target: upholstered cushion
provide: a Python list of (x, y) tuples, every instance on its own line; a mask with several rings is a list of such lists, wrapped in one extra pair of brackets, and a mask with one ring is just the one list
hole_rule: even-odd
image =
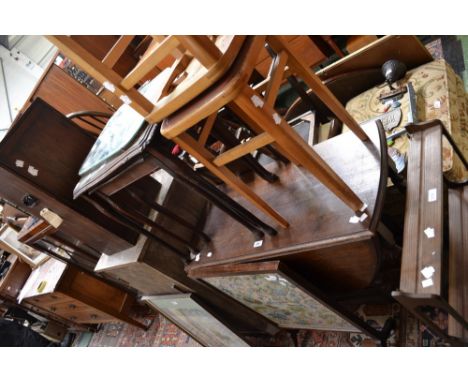
[[(439, 59), (409, 71), (403, 79), (396, 84), (401, 87), (411, 80), (417, 96), (418, 118), (421, 122), (433, 119), (438, 119), (442, 121), (466, 157), (468, 153), (468, 96), (465, 92), (462, 80), (444, 60)], [(376, 117), (384, 112), (385, 106), (379, 100), (379, 95), (390, 90), (386, 84), (381, 84), (365, 92), (350, 100), (345, 108), (360, 122)], [(468, 178), (468, 172), (464, 170), (463, 166), (444, 137), (443, 154), (443, 170), (449, 178), (460, 181)], [(403, 114), (402, 120), (397, 130), (407, 123), (409, 107), (408, 95), (405, 95), (400, 101)], [(403, 153), (407, 152), (409, 142), (407, 136), (395, 140), (394, 146)]]

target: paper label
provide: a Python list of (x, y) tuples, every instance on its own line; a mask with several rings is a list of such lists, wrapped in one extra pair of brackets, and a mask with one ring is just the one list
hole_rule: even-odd
[(29, 173), (33, 176), (38, 176), (38, 169), (34, 168), (33, 166), (29, 166), (28, 169), (28, 173)]
[(252, 103), (257, 107), (263, 107), (264, 103), (262, 99), (258, 96), (257, 95), (253, 95), (251, 98)]
[(276, 125), (279, 125), (281, 122), (281, 118), (277, 113), (273, 113), (273, 119)]
[(433, 188), (428, 190), (428, 202), (433, 202), (437, 200), (437, 189), (435, 188)]
[(435, 268), (432, 266), (427, 266), (421, 270), (421, 274), (427, 279), (431, 278), (433, 275), (435, 271)]
[(420, 283), (422, 283), (422, 287), (425, 288), (429, 287), (433, 285), (434, 285), (432, 278), (431, 278), (424, 280)]
[(132, 102), (129, 97), (125, 95), (122, 95), (118, 98), (121, 98), (119, 99), (123, 101), (122, 102), (128, 105), (130, 105)]
[(257, 240), (259, 241), (255, 241), (253, 245), (254, 248), (257, 248), (262, 246), (263, 244), (263, 240)]
[(429, 227), (425, 229), (424, 232), (428, 239), (429, 238), (433, 238), (435, 236), (435, 232), (434, 228)]
[(23, 168), (24, 166), (24, 161), (22, 160), (16, 160), (15, 164), (17, 168), (18, 167)]
[(441, 108), (441, 101), (437, 99), (437, 100), (434, 101), (434, 108), (439, 109)]
[(104, 81), (103, 86), (108, 90), (113, 93), (114, 91), (115, 93), (115, 86), (111, 83), (107, 81)]
[(355, 224), (359, 222), (360, 222), (360, 218), (358, 216), (354, 215), (355, 216), (350, 217), (349, 222), (353, 224)]
[(367, 219), (368, 215), (365, 213), (364, 213), (360, 216), (359, 221), (361, 222), (365, 221)]

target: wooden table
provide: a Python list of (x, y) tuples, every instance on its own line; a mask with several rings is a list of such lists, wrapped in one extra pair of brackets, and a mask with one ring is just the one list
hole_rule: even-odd
[[(262, 241), (254, 242), (251, 236), (245, 233), (238, 224), (229, 220), (217, 210), (212, 210), (207, 219), (205, 230), (212, 238), (211, 242), (203, 248), (199, 261), (193, 261), (187, 268), (189, 275), (213, 265), (227, 264), (272, 259), (281, 259), (306, 276), (311, 277), (320, 284), (332, 290), (345, 290), (349, 288), (364, 288), (370, 285), (378, 271), (382, 256), (377, 229), (379, 223), (387, 178), (386, 144), (379, 132), (375, 121), (363, 126), (371, 138), (371, 142), (363, 142), (352, 133), (346, 133), (314, 146), (316, 151), (357, 194), (368, 205), (368, 219), (351, 223), (350, 219), (356, 219), (343, 203), (311, 175), (296, 166), (271, 163), (265, 167), (279, 175), (280, 181), (276, 184), (269, 184), (257, 178), (249, 185), (254, 191), (277, 209), (291, 223), (289, 229), (281, 230), (276, 237), (265, 237)], [(231, 194), (234, 199), (243, 204), (239, 197)]]

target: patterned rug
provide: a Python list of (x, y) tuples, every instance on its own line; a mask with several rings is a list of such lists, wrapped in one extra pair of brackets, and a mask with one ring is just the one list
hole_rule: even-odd
[[(132, 317), (150, 326), (147, 331), (132, 326), (124, 323), (111, 323), (103, 325), (98, 332), (93, 334), (88, 346), (99, 347), (193, 347), (202, 346), (165, 318), (147, 307), (137, 306), (134, 311)], [(370, 347), (381, 346), (377, 341), (361, 333), (309, 330), (300, 330), (296, 331), (282, 330), (277, 335), (270, 337), (260, 337), (250, 336), (245, 338), (252, 346), (277, 347), (299, 346), (304, 347)], [(363, 306), (359, 309), (359, 313), (366, 322), (377, 329), (381, 329), (387, 319), (391, 317), (395, 318), (397, 324), (388, 341), (388, 346), (444, 346), (444, 344), (418, 323), (416, 319), (409, 315), (402, 320), (402, 314), (397, 303), (392, 305), (375, 305)], [(76, 336), (75, 346), (79, 345), (84, 334)], [(435, 321), (440, 322), (440, 315), (436, 314), (433, 317)]]

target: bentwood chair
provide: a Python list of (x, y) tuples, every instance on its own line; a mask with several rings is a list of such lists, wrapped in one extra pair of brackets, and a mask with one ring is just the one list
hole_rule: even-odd
[[(258, 208), (286, 228), (288, 223), (260, 198), (252, 194), (248, 186), (230, 173), (224, 166), (236, 159), (252, 152), (266, 145), (271, 145), (292, 162), (305, 168), (326, 186), (359, 216), (367, 208), (359, 198), (291, 127), (273, 107), (285, 75), (297, 74), (334, 113), (344, 123), (362, 140), (369, 139), (366, 134), (355, 120), (348, 114), (343, 106), (320, 80), (290, 48), (286, 40), (279, 36), (256, 36), (248, 38), (231, 69), (226, 76), (193, 102), (185, 106), (164, 121), (161, 132), (167, 138), (171, 139), (200, 161), (212, 172), (249, 200)], [(202, 120), (206, 119), (206, 129), (210, 128), (210, 118), (225, 106), (232, 110), (254, 130), (257, 136), (245, 143), (232, 148), (218, 156), (213, 156), (203, 145), (203, 138), (206, 134), (203, 131), (198, 140), (193, 138), (187, 131)], [(249, 81), (253, 72), (258, 54), (264, 47), (266, 42), (276, 53), (263, 95), (250, 86)]]
[[(194, 95), (203, 90), (219, 76), (219, 71), (226, 70), (236, 50), (240, 49), (244, 37), (230, 36), (219, 36), (213, 42), (221, 56), (217, 65), (206, 68), (200, 62), (193, 59), (189, 61), (184, 59), (185, 48), (179, 44), (172, 50), (164, 46), (171, 40), (154, 36), (138, 65), (124, 78), (119, 77), (121, 82), (140, 82), (135, 74), (138, 71), (143, 78), (156, 72), (156, 77), (137, 90), (138, 94), (156, 103), (158, 107), (162, 104), (160, 110), (164, 110), (165, 105), (169, 105), (166, 97), (177, 102), (185, 102), (191, 98), (181, 91), (182, 86)], [(273, 235), (277, 232), (270, 226), (264, 223), (197, 173), (190, 169), (175, 156), (171, 155), (166, 143), (172, 144), (157, 133), (151, 134), (151, 159), (145, 160), (145, 171), (140, 176), (147, 176), (150, 161), (156, 168), (163, 168), (175, 177), (179, 179), (254, 233), (256, 238), (262, 237), (264, 232)], [(72, 38), (62, 36), (57, 38), (64, 53), (76, 59), (76, 63), (90, 71), (97, 73), (96, 78), (109, 85), (112, 78), (117, 78), (113, 69), (118, 56), (129, 43), (131, 36), (122, 36), (101, 61), (91, 54)], [(117, 178), (125, 177), (122, 161), (127, 163), (132, 155), (132, 147), (139, 147), (135, 152), (140, 152), (139, 142), (143, 139), (138, 138), (136, 143), (128, 142), (129, 146), (124, 153), (117, 151), (113, 158), (106, 157), (107, 165), (103, 162), (93, 163), (93, 167), (85, 166), (87, 159), (80, 170), (82, 178), (75, 189), (75, 197), (84, 197), (102, 183), (109, 180), (105, 177), (110, 177), (110, 168), (115, 170), (111, 175)], [(138, 128), (144, 120), (142, 116), (138, 118), (132, 117), (132, 109), (127, 105), (122, 105), (112, 118), (122, 121), (123, 114), (130, 112), (131, 116), (123, 119), (125, 130)], [(198, 43), (203, 44), (203, 37), (179, 37), (196, 52)], [(243, 162), (258, 173), (262, 172), (264, 177), (272, 176), (255, 161)], [(140, 136), (146, 137), (146, 131), (159, 131), (159, 127), (140, 127), (141, 132)], [(84, 113), (78, 113), (69, 117), (86, 118), (89, 124), (89, 116)], [(93, 118), (92, 125), (98, 132), (102, 127), (97, 125)], [(233, 144), (232, 138), (223, 134), (228, 144)], [(108, 133), (108, 128), (115, 128), (120, 122), (106, 128), (104, 132)], [(138, 225), (132, 224), (132, 229), (139, 229)], [(131, 179), (136, 182), (137, 174)], [(120, 206), (113, 205), (112, 211)], [(161, 56), (154, 56), (157, 50)], [(137, 217), (139, 224), (143, 217)], [(127, 154), (125, 161), (121, 158)], [(162, 58), (164, 49), (166, 56)], [(201, 60), (206, 63), (203, 55)], [(148, 60), (152, 61), (150, 66)]]
[[(245, 36), (218, 36), (213, 41), (207, 36), (152, 36), (153, 40), (139, 61), (125, 77), (120, 76), (113, 68), (118, 59), (134, 36), (122, 36), (101, 61), (70, 36), (48, 36), (49, 40), (57, 46), (66, 56), (79, 65), (85, 71), (122, 99), (122, 101), (129, 104), (149, 121), (158, 122), (197, 96), (220, 78), (228, 69), (237, 55), (245, 39)], [(161, 90), (158, 98), (149, 100), (137, 91), (136, 86), (151, 73), (155, 73), (155, 68), (161, 83)], [(173, 61), (169, 71), (161, 70), (160, 62), (167, 62), (168, 58)]]
[[(170, 115), (162, 130), (163, 135), (173, 140), (203, 164), (206, 168), (247, 199), (268, 216), (285, 228), (289, 223), (226, 167), (230, 162), (266, 145), (272, 144), (282, 155), (294, 163), (305, 167), (359, 215), (367, 208), (356, 195), (333, 171), (290, 127), (273, 108), (284, 74), (293, 71), (301, 76), (327, 106), (363, 140), (368, 138), (360, 127), (349, 115), (344, 108), (298, 56), (290, 48), (283, 38), (273, 36), (268, 38), (268, 43), (278, 54), (269, 77), (265, 83), (267, 93), (263, 96), (249, 86), (248, 82), (254, 68), (258, 54), (263, 48), (267, 38), (261, 36), (247, 38), (241, 53), (235, 54), (234, 47), (223, 52), (206, 36), (168, 36), (161, 42), (123, 79), (101, 62), (90, 55), (70, 38), (65, 36), (52, 36), (51, 40), (68, 56), (98, 80), (105, 83), (127, 103), (144, 116), (148, 122), (155, 123)], [(257, 133), (256, 137), (239, 146), (231, 148), (216, 158), (204, 147), (203, 143), (194, 139), (187, 132), (193, 125), (207, 118), (205, 127), (208, 131), (212, 128), (214, 119), (213, 114), (226, 105), (233, 110)], [(195, 74), (181, 79), (182, 71), (179, 65), (186, 67), (182, 57), (174, 63), (165, 80), (160, 81), (166, 84), (159, 97), (151, 102), (132, 87), (144, 76), (170, 51), (180, 47), (190, 52), (199, 62), (204, 70), (194, 70)], [(220, 78), (229, 68), (229, 60), (235, 60), (235, 66), (220, 80), (208, 81)], [(240, 38), (232, 37), (230, 46), (237, 46)], [(201, 91), (208, 88), (208, 82), (215, 85), (200, 97)], [(198, 104), (197, 109), (186, 103), (190, 100)], [(204, 140), (208, 134), (203, 131), (200, 138)]]

